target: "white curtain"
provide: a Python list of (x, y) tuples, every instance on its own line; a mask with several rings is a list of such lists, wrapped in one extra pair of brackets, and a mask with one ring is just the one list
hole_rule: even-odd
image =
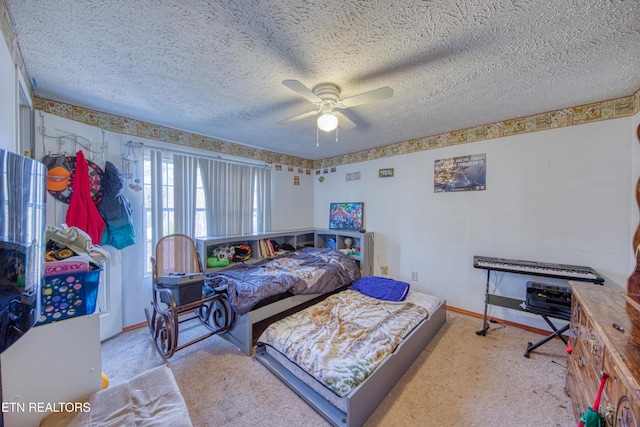
[[(207, 218), (207, 234), (211, 236), (245, 234), (268, 231), (270, 227), (270, 169), (260, 166), (253, 166), (201, 158), (198, 159), (205, 195)], [(258, 216), (254, 226), (254, 214)]]
[(255, 232), (259, 233), (271, 231), (271, 191), (271, 168), (264, 168), (255, 168), (254, 172), (256, 179), (252, 180), (257, 184), (256, 192), (257, 214), (257, 228)]
[(173, 179), (174, 219), (174, 232), (184, 234), (191, 237), (195, 237), (196, 221), (196, 203), (197, 181), (197, 158), (191, 156), (173, 153)]
[[(151, 211), (152, 247), (154, 249), (160, 237), (163, 237), (164, 229), (163, 219), (162, 174), (162, 152), (151, 148), (149, 151), (150, 164), (151, 168), (150, 175), (150, 181), (152, 195), (151, 199), (153, 204)], [(151, 252), (155, 254), (155, 250)]]

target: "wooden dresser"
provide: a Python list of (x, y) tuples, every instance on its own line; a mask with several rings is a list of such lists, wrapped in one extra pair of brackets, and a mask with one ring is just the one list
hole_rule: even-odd
[[(626, 427), (631, 426), (640, 427), (640, 305), (638, 299), (631, 298), (621, 289), (571, 281), (573, 293), (572, 300), (569, 342), (573, 349), (567, 360), (566, 388), (571, 399), (576, 420), (594, 403), (598, 390), (602, 373), (606, 372), (609, 376), (602, 394), (598, 411), (606, 417), (607, 426)], [(624, 331), (615, 328), (614, 324), (619, 325)]]

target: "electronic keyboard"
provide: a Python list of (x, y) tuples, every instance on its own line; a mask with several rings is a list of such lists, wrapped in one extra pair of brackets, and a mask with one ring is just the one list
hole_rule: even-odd
[(589, 267), (581, 266), (540, 262), (487, 257), (481, 256), (474, 256), (474, 267), (482, 269), (548, 277), (572, 280), (592, 282), (598, 284), (603, 284), (604, 280), (596, 271)]

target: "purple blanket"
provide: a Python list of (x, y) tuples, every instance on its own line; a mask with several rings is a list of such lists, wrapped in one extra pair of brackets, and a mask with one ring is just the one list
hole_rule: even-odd
[(259, 302), (265, 298), (287, 292), (294, 294), (323, 294), (349, 284), (360, 278), (360, 272), (355, 261), (343, 253), (332, 249), (320, 248), (305, 248), (296, 252), (262, 260), (253, 264), (237, 264), (211, 275), (207, 279), (208, 287), (213, 288), (226, 285), (230, 303), (235, 312), (241, 315), (247, 313)]

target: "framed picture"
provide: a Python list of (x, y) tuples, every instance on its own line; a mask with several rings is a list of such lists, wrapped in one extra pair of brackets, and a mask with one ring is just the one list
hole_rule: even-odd
[(330, 203), (329, 229), (350, 230), (359, 230), (363, 229), (363, 222), (364, 202), (348, 202), (344, 203)]
[(394, 168), (387, 168), (383, 169), (379, 169), (379, 178), (385, 178), (394, 177)]
[(348, 181), (354, 181), (359, 180), (361, 179), (361, 175), (360, 172), (354, 172), (350, 173), (347, 173), (345, 176), (345, 180)]
[(481, 191), (486, 189), (486, 153), (442, 159), (434, 161), (434, 193), (448, 192), (471, 191)]

